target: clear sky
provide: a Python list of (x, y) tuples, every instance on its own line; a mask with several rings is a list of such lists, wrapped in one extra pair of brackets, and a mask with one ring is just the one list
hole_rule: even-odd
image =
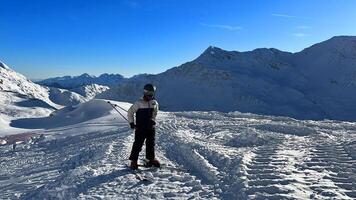
[(78, 75), (85, 72), (95, 75), (103, 73), (119, 73), (127, 77), (141, 73), (158, 73), (196, 58), (201, 53), (210, 45), (215, 46), (228, 50), (246, 51), (261, 47), (273, 47), (281, 50), (295, 52), (336, 35), (356, 35), (356, 0), (0, 0), (0, 59), (14, 69), (33, 79), (67, 75)]

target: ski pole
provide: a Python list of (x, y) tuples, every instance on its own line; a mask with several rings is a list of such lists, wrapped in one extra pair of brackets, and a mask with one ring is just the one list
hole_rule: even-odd
[(117, 107), (126, 112), (127, 112), (129, 111), (120, 106), (116, 104), (112, 103), (109, 101), (107, 102), (109, 103), (113, 106)]
[(116, 104), (112, 104), (117, 107), (118, 107), (123, 110), (123, 111), (128, 112), (127, 110)]
[(121, 116), (128, 122), (129, 122), (127, 118), (120, 112), (119, 111), (110, 101), (106, 102), (109, 103)]

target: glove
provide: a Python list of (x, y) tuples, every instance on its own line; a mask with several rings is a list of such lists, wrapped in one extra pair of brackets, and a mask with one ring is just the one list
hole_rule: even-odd
[(130, 125), (131, 129), (135, 129), (136, 127), (134, 123), (130, 123)]

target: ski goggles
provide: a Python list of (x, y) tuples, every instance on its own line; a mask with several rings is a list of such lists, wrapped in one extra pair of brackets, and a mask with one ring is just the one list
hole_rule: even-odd
[(154, 96), (154, 92), (152, 91), (144, 90), (144, 95), (147, 96), (153, 97)]

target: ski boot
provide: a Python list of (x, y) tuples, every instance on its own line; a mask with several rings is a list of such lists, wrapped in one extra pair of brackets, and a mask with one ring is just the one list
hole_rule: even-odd
[(145, 166), (148, 167), (155, 167), (160, 168), (161, 167), (160, 163), (157, 159), (149, 160), (146, 159)]
[(134, 170), (138, 169), (138, 165), (137, 161), (131, 161), (130, 168), (130, 169)]

